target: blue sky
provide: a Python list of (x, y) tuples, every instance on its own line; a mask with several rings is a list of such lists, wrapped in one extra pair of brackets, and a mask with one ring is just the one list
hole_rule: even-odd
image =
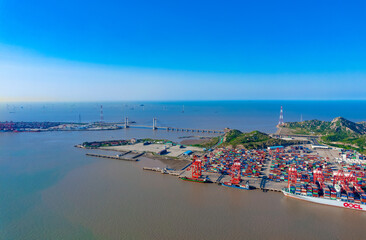
[(61, 1), (14, 1), (0, 0), (0, 101), (49, 101), (181, 100), (252, 99), (366, 99), (366, 1), (361, 1), (201, 1), (71, 1), (67, 0)]

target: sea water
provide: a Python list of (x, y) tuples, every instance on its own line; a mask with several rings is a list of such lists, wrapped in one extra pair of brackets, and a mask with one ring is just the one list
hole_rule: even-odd
[[(0, 239), (171, 239), (363, 239), (366, 233), (366, 215), (360, 212), (319, 205), (286, 198), (280, 193), (250, 191), (221, 187), (215, 184), (200, 184), (182, 181), (176, 177), (142, 170), (142, 166), (165, 166), (166, 163), (144, 158), (139, 162), (128, 162), (86, 157), (87, 150), (75, 148), (74, 145), (86, 141), (150, 137), (171, 139), (175, 141), (192, 134), (146, 129), (123, 129), (114, 131), (53, 132), (33, 133), (0, 133)], [(221, 102), (173, 102), (159, 103), (155, 102), (127, 103), (9, 103), (0, 105), (0, 121), (49, 121), (78, 122), (80, 113), (82, 122), (100, 121), (100, 105), (103, 105), (104, 119), (109, 122), (121, 121), (126, 117), (140, 124), (152, 125), (152, 118), (157, 116), (160, 126), (213, 129), (236, 128), (244, 131), (259, 130), (270, 133), (275, 131), (281, 105), (284, 109), (284, 121), (295, 121), (311, 119), (330, 120), (340, 115), (353, 121), (366, 120), (366, 102), (360, 101), (227, 101)]]

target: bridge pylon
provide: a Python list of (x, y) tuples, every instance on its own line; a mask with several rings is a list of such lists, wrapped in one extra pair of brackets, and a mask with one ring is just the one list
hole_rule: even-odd
[(127, 128), (129, 127), (128, 122), (128, 117), (125, 118), (124, 127)]
[(158, 129), (156, 127), (156, 120), (157, 120), (154, 116), (153, 120), (153, 124), (152, 129), (154, 130)]

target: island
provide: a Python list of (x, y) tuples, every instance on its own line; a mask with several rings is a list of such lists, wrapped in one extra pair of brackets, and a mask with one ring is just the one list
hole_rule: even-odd
[[(103, 122), (85, 123), (63, 122), (19, 122), (7, 121), (5, 122), (0, 122), (0, 132), (35, 132), (58, 131), (89, 131), (112, 130), (116, 130), (124, 128), (125, 123), (109, 123)], [(131, 123), (136, 123), (132, 121)]]
[(303, 135), (314, 136), (318, 137), (320, 143), (336, 147), (347, 149), (352, 149), (362, 153), (366, 153), (366, 122), (360, 122), (356, 123), (346, 119), (342, 117), (337, 117), (331, 121), (309, 120), (301, 122), (287, 122), (282, 125), (278, 126), (277, 134), (283, 136), (290, 135)]

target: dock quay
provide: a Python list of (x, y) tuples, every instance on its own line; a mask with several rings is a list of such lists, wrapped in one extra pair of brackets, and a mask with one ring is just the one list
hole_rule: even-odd
[(91, 153), (86, 153), (86, 156), (90, 156), (94, 157), (105, 158), (118, 160), (131, 161), (138, 161), (138, 159), (136, 158), (125, 158), (121, 157), (124, 155), (114, 155), (116, 156), (110, 155), (95, 154)]
[[(260, 190), (266, 192), (270, 191), (275, 192), (280, 192), (286, 186), (286, 182), (280, 182), (270, 181), (267, 175), (269, 172), (269, 165), (272, 163), (269, 161), (263, 166), (267, 167), (263, 169), (258, 177), (254, 176), (242, 176), (241, 182), (244, 183), (249, 181), (250, 188)], [(167, 174), (178, 177), (190, 177), (192, 169), (192, 161), (185, 166), (181, 169), (174, 169), (154, 167), (143, 167), (143, 171), (150, 171), (159, 173), (163, 174)], [(111, 159), (129, 161), (138, 161), (137, 157), (140, 157), (147, 152), (137, 152), (133, 150), (129, 150), (116, 155), (108, 155), (89, 153), (85, 154), (88, 156)], [(202, 177), (208, 177), (214, 183), (219, 184), (230, 181), (231, 177), (230, 175), (217, 172), (206, 171), (202, 171)], [(134, 156), (128, 158), (123, 156), (129, 155), (128, 154), (132, 155), (133, 153)]]
[[(282, 182), (278, 182), (268, 181), (267, 175), (262, 178), (263, 177), (242, 177), (242, 183), (249, 181), (249, 182), (250, 187), (254, 190), (254, 189), (261, 190), (265, 192), (271, 191), (276, 192), (281, 192), (281, 191), (286, 185), (286, 183)], [(220, 185), (221, 184), (225, 182), (229, 182), (231, 178), (231, 176), (226, 174), (215, 173), (209, 172), (204, 172), (203, 170), (202, 175), (204, 177), (208, 177), (212, 182)], [(181, 172), (180, 176), (183, 176), (190, 177), (191, 173), (190, 170), (186, 169), (185, 170)]]
[(272, 191), (275, 192), (281, 192), (282, 190), (286, 185), (286, 183), (280, 182), (276, 182), (268, 181), (268, 178), (264, 177), (265, 178), (245, 178), (244, 177), (243, 182), (247, 182), (245, 181), (249, 180), (249, 185), (254, 189), (262, 190), (264, 192)]
[[(249, 185), (250, 185), (252, 189), (259, 189), (264, 191), (268, 191), (281, 192), (282, 188), (286, 185), (283, 183), (279, 183), (268, 181), (266, 177), (262, 178), (250, 178), (247, 177), (243, 178), (243, 182), (249, 181)], [(174, 176), (190, 176), (190, 170), (188, 170), (192, 163), (188, 163), (183, 169), (177, 170), (155, 167), (143, 167), (143, 170), (147, 171), (151, 171), (163, 174), (168, 174)], [(140, 153), (131, 158), (124, 158), (123, 156), (128, 154), (133, 151), (129, 151), (118, 155), (106, 155), (100, 154), (86, 153), (87, 156), (112, 159), (118, 160), (131, 161), (138, 161), (138, 157), (142, 156), (145, 153)], [(230, 177), (229, 175), (206, 172), (203, 172), (203, 174), (211, 179), (215, 183), (219, 184), (223, 182), (228, 181)]]

